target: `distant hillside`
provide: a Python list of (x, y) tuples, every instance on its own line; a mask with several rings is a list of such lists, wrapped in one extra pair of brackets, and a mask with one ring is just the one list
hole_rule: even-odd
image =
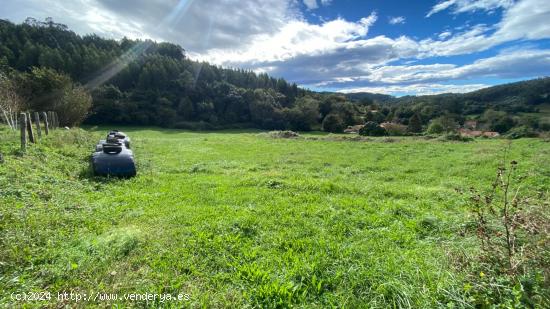
[(427, 103), (437, 105), (455, 105), (454, 109), (463, 114), (477, 114), (489, 109), (493, 109), (500, 110), (512, 113), (523, 112), (536, 112), (538, 105), (545, 103), (550, 103), (550, 77), (530, 80), (494, 86), (463, 94), (456, 94), (450, 93), (446, 94), (419, 96), (406, 96), (387, 101), (392, 104), (418, 104)]
[[(0, 19), (0, 67), (4, 67), (3, 71), (11, 71), (33, 74), (31, 69), (35, 67), (54, 70), (67, 75), (73, 80), (86, 86), (93, 95), (93, 107), (87, 121), (91, 123), (115, 123), (172, 126), (185, 121), (200, 121), (214, 125), (237, 123), (249, 123), (253, 126), (264, 127), (279, 127), (283, 121), (274, 111), (293, 107), (297, 97), (303, 96), (307, 92), (280, 78), (274, 78), (264, 74), (257, 74), (251, 71), (223, 68), (203, 62), (192, 61), (186, 57), (185, 51), (181, 46), (169, 43), (123, 39), (118, 41), (93, 35), (79, 36), (65, 26), (48, 19), (44, 22), (29, 18), (25, 23), (16, 24)], [(53, 100), (49, 108), (55, 109)]]
[(349, 93), (345, 94), (345, 97), (354, 102), (369, 102), (386, 103), (391, 101), (395, 99), (396, 98), (390, 95), (374, 93), (364, 92), (358, 92), (356, 93)]
[(455, 93), (449, 93), (434, 95), (410, 96), (406, 96), (398, 98), (390, 95), (365, 92), (351, 93), (345, 94), (345, 97), (354, 102), (371, 101), (380, 104), (398, 105), (399, 104), (414, 104), (429, 101), (435, 104), (440, 104), (449, 100), (458, 100), (466, 102), (466, 105), (476, 106), (475, 110), (494, 108), (510, 111), (536, 111), (538, 104), (550, 103), (550, 77), (536, 79), (505, 84), (484, 88), (479, 90), (463, 94)]
[(367, 93), (318, 93), (306, 90), (284, 80), (246, 70), (230, 69), (188, 59), (183, 47), (172, 43), (123, 39), (117, 41), (93, 35), (80, 36), (50, 19), (43, 22), (30, 18), (20, 25), (0, 19), (0, 80), (11, 83), (24, 103), (23, 110), (56, 110), (60, 115), (62, 125), (76, 125), (82, 119), (91, 124), (114, 124), (147, 125), (192, 129), (208, 129), (250, 127), (265, 129), (320, 130), (331, 132), (342, 132), (346, 127), (371, 121), (376, 123), (391, 122), (399, 125), (392, 128), (398, 131), (384, 133), (396, 135), (427, 132), (443, 133), (453, 131), (467, 119), (476, 119), (482, 128), (505, 133), (517, 128), (532, 135), (538, 132), (550, 130), (550, 119), (539, 110), (546, 109), (550, 103), (550, 77), (492, 87), (465, 94), (446, 94), (426, 96), (409, 96), (397, 98), (388, 95)]

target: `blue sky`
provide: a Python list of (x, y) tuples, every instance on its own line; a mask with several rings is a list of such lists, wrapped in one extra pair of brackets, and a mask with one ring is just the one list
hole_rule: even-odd
[(550, 0), (441, 0), (427, 1), (289, 0), (81, 0), (65, 1), (43, 0), (9, 1), (0, 8), (0, 17), (21, 23), (28, 15), (40, 19), (50, 16), (81, 34), (94, 33), (116, 39), (124, 36), (174, 42), (185, 48), (190, 58), (206, 60), (223, 66), (245, 68), (281, 77), (310, 89), (346, 92), (369, 91), (396, 95), (465, 92), (493, 85), (550, 75)]

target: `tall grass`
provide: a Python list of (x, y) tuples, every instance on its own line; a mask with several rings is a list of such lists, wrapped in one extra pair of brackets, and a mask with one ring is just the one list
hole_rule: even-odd
[[(88, 161), (95, 142), (107, 129), (88, 132), (59, 130), (22, 154), (16, 154), (17, 136), (3, 132), (0, 150), (6, 157), (0, 167), (0, 305), (13, 306), (9, 296), (13, 292), (73, 290), (77, 291), (187, 293), (192, 299), (183, 303), (161, 304), (176, 307), (360, 307), (379, 308), (468, 307), (473, 304), (466, 294), (469, 273), (455, 267), (456, 248), (461, 247), (468, 255), (476, 252), (475, 235), (460, 236), (458, 232), (470, 222), (465, 204), (456, 187), (481, 186), (492, 181), (503, 141), (485, 140), (463, 143), (403, 138), (389, 144), (378, 138), (354, 142), (303, 134), (297, 139), (274, 139), (251, 132), (198, 133), (150, 128), (123, 128), (130, 134), (139, 168), (137, 177), (130, 179), (95, 178), (89, 172)], [(529, 190), (547, 190), (550, 183), (550, 144), (536, 139), (521, 139), (514, 142), (510, 155), (521, 159), (521, 171), (532, 175), (525, 181)], [(140, 307), (147, 304), (119, 301), (111, 304)], [(34, 305), (63, 306), (52, 300)], [(88, 305), (106, 306), (99, 302)]]

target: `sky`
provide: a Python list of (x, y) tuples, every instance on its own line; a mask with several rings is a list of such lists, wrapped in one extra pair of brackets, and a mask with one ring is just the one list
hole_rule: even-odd
[(206, 61), (226, 67), (248, 69), (284, 78), (303, 87), (318, 91), (357, 92), (363, 91), (389, 94), (399, 96), (471, 91), (493, 85), (546, 76), (550, 76), (550, 0), (395, 0), (171, 0), (1, 0), (0, 18), (19, 23), (30, 17), (41, 19), (52, 16), (54, 21), (68, 25), (71, 30), (83, 35), (94, 33), (104, 37), (118, 39), (124, 37), (172, 42), (181, 45), (189, 58)]

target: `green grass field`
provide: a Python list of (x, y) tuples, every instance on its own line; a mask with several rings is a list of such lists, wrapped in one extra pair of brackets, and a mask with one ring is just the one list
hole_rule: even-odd
[[(23, 305), (13, 300), (12, 293), (51, 292), (52, 300), (25, 302), (29, 306), (106, 306), (117, 303), (125, 306), (204, 307), (407, 307), (420, 308), (454, 306), (468, 307), (465, 274), (455, 264), (459, 251), (469, 255), (476, 247), (474, 234), (459, 234), (468, 221), (464, 198), (454, 189), (489, 188), (507, 140), (481, 140), (465, 143), (409, 138), (375, 138), (368, 141), (344, 141), (316, 134), (297, 139), (275, 139), (264, 133), (247, 131), (206, 133), (146, 128), (123, 128), (131, 137), (139, 168), (137, 177), (130, 179), (108, 179), (91, 177), (88, 165), (91, 149), (108, 128), (94, 129), (89, 133), (59, 130), (23, 155), (18, 153), (18, 136), (2, 128), (0, 147), (5, 162), (0, 167), (0, 306)], [(519, 161), (520, 171), (527, 175), (525, 190), (545, 192), (550, 186), (550, 143), (537, 139), (514, 140), (509, 158)], [(136, 302), (127, 300), (70, 302), (56, 299), (59, 291), (86, 293), (185, 293), (190, 300), (175, 302)]]

